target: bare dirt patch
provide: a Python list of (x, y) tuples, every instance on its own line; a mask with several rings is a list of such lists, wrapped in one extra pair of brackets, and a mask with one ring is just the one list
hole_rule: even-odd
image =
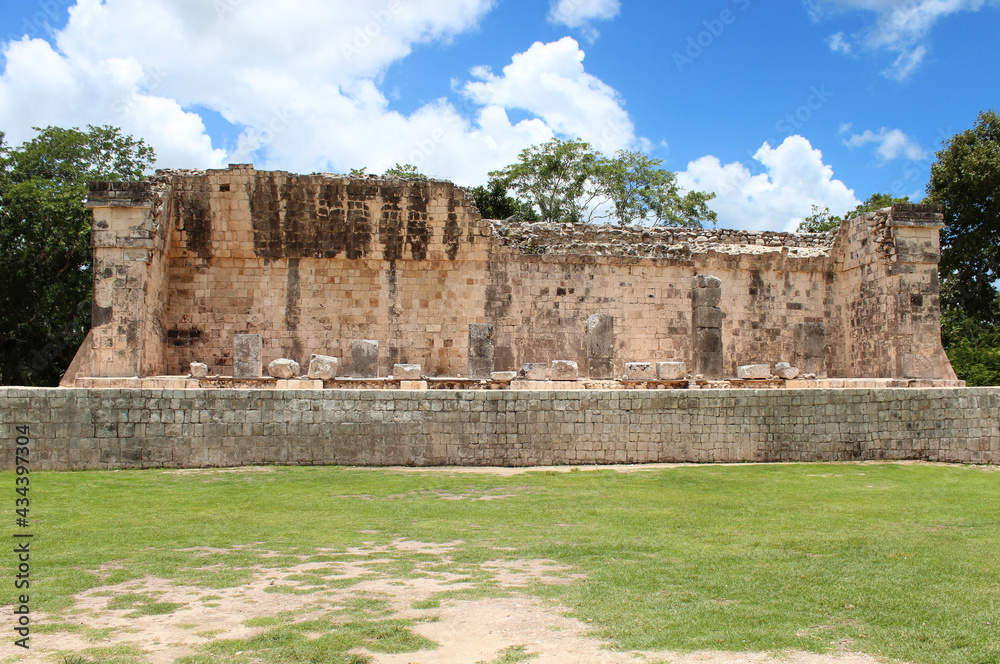
[[(670, 469), (703, 467), (705, 464), (687, 463), (652, 463), (644, 464), (574, 465), (515, 467), (474, 466), (462, 467), (412, 467), (404, 466), (383, 468), (387, 471), (401, 473), (483, 474), (509, 477), (535, 472), (556, 473), (610, 471), (627, 474), (656, 471)], [(807, 466), (824, 465), (832, 468), (852, 466), (895, 465), (920, 465), (954, 467), (967, 467), (987, 472), (1000, 472), (1000, 466), (971, 466), (942, 462), (915, 461), (860, 461), (826, 462), (819, 464), (808, 462), (761, 463), (757, 462), (710, 464), (714, 467), (779, 465), (784, 466), (802, 465)]]
[(413, 631), (441, 645), (436, 650), (390, 655), (362, 651), (377, 664), (467, 664), (493, 661), (506, 649), (520, 646), (535, 657), (527, 661), (539, 664), (637, 664), (645, 663), (698, 664), (878, 664), (877, 660), (866, 656), (851, 654), (824, 655), (796, 652), (776, 657), (763, 653), (700, 652), (684, 654), (665, 652), (622, 652), (607, 650), (606, 643), (588, 634), (589, 626), (585, 623), (566, 616), (559, 608), (546, 605), (536, 598), (517, 597), (450, 602), (435, 611), (439, 621), (419, 623)]
[[(385, 654), (358, 650), (377, 664), (469, 664), (495, 661), (511, 648), (522, 648), (537, 663), (617, 664), (638, 662), (684, 664), (877, 664), (873, 658), (844, 652), (834, 655), (789, 653), (779, 658), (757, 653), (723, 653), (615, 652), (591, 633), (592, 626), (568, 616), (568, 609), (522, 594), (535, 583), (573, 583), (584, 576), (552, 560), (491, 560), (467, 570), (455, 565), (451, 556), (464, 542), (431, 543), (400, 539), (389, 544), (318, 553), (333, 558), (344, 556), (347, 560), (306, 560), (280, 567), (256, 566), (250, 581), (236, 588), (210, 588), (177, 584), (154, 576), (91, 589), (75, 596), (73, 607), (57, 616), (36, 615), (36, 625), (64, 624), (67, 628), (34, 633), (30, 652), (15, 649), (7, 639), (0, 646), (0, 660), (31, 664), (52, 664), (66, 654), (97, 648), (130, 646), (141, 652), (147, 664), (172, 664), (177, 658), (196, 653), (199, 646), (220, 639), (250, 639), (266, 630), (260, 619), (276, 618), (282, 622), (300, 622), (328, 616), (346, 609), (354, 599), (381, 600), (388, 608), (379, 618), (415, 620), (412, 631), (438, 644), (438, 648), (403, 654)], [(433, 558), (416, 563), (413, 573), (402, 576), (386, 571), (386, 567), (416, 554)], [(228, 551), (201, 547), (189, 550), (194, 558)], [(163, 613), (143, 615), (143, 602), (168, 607)], [(483, 574), (489, 579), (495, 596), (481, 597)], [(467, 599), (460, 596), (464, 592), (477, 592), (480, 596)]]

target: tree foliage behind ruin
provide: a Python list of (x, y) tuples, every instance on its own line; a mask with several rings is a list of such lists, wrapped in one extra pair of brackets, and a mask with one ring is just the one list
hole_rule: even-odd
[(89, 126), (87, 131), (50, 127), (38, 130), (38, 136), (16, 148), (4, 144), (0, 132), (0, 372), (3, 384), (56, 385), (90, 327), (92, 290), (91, 213), (84, 206), (90, 180), (137, 180), (152, 166), (156, 153), (142, 141), (122, 134), (118, 128)]
[[(515, 202), (504, 209), (531, 210), (540, 221), (566, 223), (613, 221), (623, 226), (638, 223), (699, 228), (705, 223), (716, 224), (716, 214), (707, 205), (715, 194), (695, 191), (683, 192), (677, 182), (676, 174), (660, 168), (661, 161), (647, 156), (640, 152), (620, 151), (612, 158), (601, 154), (584, 141), (554, 139), (546, 143), (529, 147), (521, 151), (517, 162), (490, 174), (490, 183), (479, 193), (488, 194), (495, 201), (505, 201), (508, 196)], [(493, 208), (489, 203), (480, 207)]]
[(943, 205), (946, 225), (941, 234), (941, 260), (942, 340), (957, 375), (971, 385), (1000, 385), (1000, 297), (996, 286), (1000, 275), (1000, 120), (996, 111), (981, 112), (974, 127), (955, 135), (944, 144), (932, 166), (926, 201)]
[(812, 213), (803, 219), (798, 226), (796, 233), (819, 233), (828, 231), (838, 227), (846, 220), (857, 218), (867, 213), (897, 204), (910, 203), (909, 197), (905, 196), (901, 198), (894, 197), (890, 194), (875, 193), (843, 216), (832, 215), (828, 207), (821, 208), (817, 205), (812, 205)]
[(931, 177), (927, 189), (927, 202), (943, 204), (946, 225), (941, 234), (942, 253), (941, 268), (942, 279), (948, 282), (946, 303), (979, 320), (993, 324), (1000, 323), (1000, 311), (997, 306), (997, 290), (995, 284), (1000, 277), (1000, 118), (993, 110), (980, 113), (975, 127), (955, 135), (945, 143), (931, 169)]

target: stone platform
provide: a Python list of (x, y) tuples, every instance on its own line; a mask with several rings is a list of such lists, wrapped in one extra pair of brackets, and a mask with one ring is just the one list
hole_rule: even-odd
[(907, 388), (688, 390), (552, 390), (196, 389), (62, 389), (2, 388), (0, 396), (0, 468), (13, 469), (17, 426), (29, 426), (32, 443), (31, 471), (93, 469), (214, 467), (271, 464), (458, 466), (518, 466), (672, 462), (786, 462), (882, 460), (915, 460), (991, 464), (1000, 463), (1000, 388), (917, 389)]

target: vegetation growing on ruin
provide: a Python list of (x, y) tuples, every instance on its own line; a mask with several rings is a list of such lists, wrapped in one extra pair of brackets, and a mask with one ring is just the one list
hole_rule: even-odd
[[(1000, 575), (995, 543), (1000, 540), (1000, 473), (977, 468), (886, 463), (685, 467), (623, 474), (611, 470), (561, 473), (538, 471), (512, 476), (331, 468), (276, 468), (257, 471), (176, 471), (45, 473), (36, 476), (38, 549), (32, 551), (32, 611), (46, 611), (46, 625), (76, 625), (87, 617), (73, 609), (74, 594), (153, 578), (206, 589), (204, 600), (248, 583), (262, 567), (273, 570), (307, 564), (312, 571), (284, 578), (285, 587), (318, 599), (343, 590), (350, 579), (325, 580), (325, 567), (347, 562), (368, 564), (366, 579), (429, 579), (448, 573), (473, 584), (464, 590), (443, 592), (415, 607), (429, 612), (465, 597), (530, 593), (560, 604), (619, 649), (831, 652), (841, 648), (921, 664), (952, 664), (997, 661)], [(255, 648), (263, 661), (313, 661), (360, 644), (384, 652), (432, 647), (411, 633), (414, 622), (398, 622), (385, 602), (360, 594), (354, 602), (333, 602), (329, 614), (254, 619), (264, 632), (235, 642), (216, 639), (188, 661), (249, 661)], [(496, 582), (485, 561), (547, 560), (564, 568), (564, 583), (509, 586)], [(136, 594), (116, 601), (125, 612), (154, 606), (170, 619), (165, 598)], [(391, 546), (400, 541), (447, 544), (448, 556)], [(0, 482), (12, 483), (12, 473), (0, 473)], [(3, 602), (13, 602), (11, 585)], [(184, 602), (201, 601), (188, 592)]]

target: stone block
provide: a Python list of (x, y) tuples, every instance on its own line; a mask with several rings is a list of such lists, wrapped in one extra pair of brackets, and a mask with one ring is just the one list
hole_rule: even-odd
[(717, 307), (709, 307), (704, 306), (693, 309), (693, 323), (695, 328), (708, 328), (721, 329), (723, 325), (723, 317), (721, 309)]
[(300, 375), (301, 371), (300, 365), (296, 361), (286, 358), (283, 358), (272, 361), (268, 366), (268, 374), (273, 377), (279, 379), (289, 379), (294, 378)]
[(768, 379), (771, 375), (771, 366), (767, 364), (742, 365), (737, 368), (737, 379), (745, 380), (750, 379)]
[(693, 291), (693, 308), (706, 307), (718, 307), (721, 300), (722, 288), (695, 288)]
[(495, 361), (494, 326), (487, 324), (469, 324), (469, 347), (468, 356), (469, 378), (486, 379), (494, 370)]
[(721, 352), (696, 352), (695, 355), (696, 368), (694, 373), (701, 375), (702, 379), (707, 380), (721, 380), (724, 375), (723, 353)]
[(276, 381), (276, 390), (320, 390), (324, 389), (323, 380), (294, 379), (280, 379)]
[(796, 330), (796, 343), (797, 347), (796, 360), (801, 370), (805, 373), (813, 373), (822, 378), (826, 377), (826, 341), (825, 324), (821, 322), (802, 323)]
[(339, 358), (317, 354), (311, 356), (308, 372), (309, 379), (330, 380), (336, 378), (339, 367)]
[(787, 380), (794, 380), (799, 376), (800, 372), (798, 368), (792, 366), (786, 362), (778, 362), (774, 368), (774, 373), (780, 378)]
[(586, 338), (588, 358), (588, 369), (589, 377), (596, 380), (609, 379), (614, 378), (614, 358), (615, 350), (614, 317), (609, 314), (594, 314), (587, 319), (586, 328)]
[(262, 336), (254, 334), (238, 334), (234, 336), (233, 359), (233, 378), (262, 378)]
[(400, 382), (400, 390), (428, 390), (428, 385), (427, 381), (419, 380), (404, 380)]
[(518, 377), (518, 372), (494, 372), (490, 374), (490, 380), (496, 382), (503, 382), (508, 383), (512, 381)]
[(625, 379), (631, 381), (640, 381), (657, 380), (657, 374), (655, 364), (648, 362), (640, 362), (636, 363), (626, 363), (625, 368)]
[(199, 362), (192, 362), (190, 365), (190, 374), (192, 378), (203, 378), (207, 377), (209, 368), (206, 364)]
[(352, 340), (351, 348), (352, 356), (352, 371), (351, 376), (355, 378), (377, 378), (379, 371), (379, 342), (376, 340)]
[(688, 371), (684, 362), (659, 362), (657, 365), (657, 376), (659, 380), (684, 380)]
[(722, 337), (722, 330), (715, 328), (703, 328), (701, 329), (696, 329), (695, 336), (695, 352), (704, 353), (717, 353), (721, 354), (723, 350)]
[(551, 364), (551, 380), (558, 381), (574, 381), (579, 379), (579, 372), (577, 363), (573, 361), (563, 360), (553, 360)]
[(944, 375), (944, 369), (939, 364), (935, 357), (910, 353), (906, 353), (901, 356), (900, 363), (903, 377), (917, 379), (929, 379), (938, 378)]
[(519, 375), (526, 380), (531, 381), (546, 381), (550, 379), (550, 370), (548, 365), (543, 363), (529, 363), (522, 366)]
[(420, 381), (422, 378), (422, 365), (416, 364), (395, 364), (393, 368), (393, 378), (398, 380), (413, 381)]
[(714, 276), (704, 275), (695, 275), (692, 279), (692, 288), (697, 289), (716, 289), (721, 288), (722, 280)]

